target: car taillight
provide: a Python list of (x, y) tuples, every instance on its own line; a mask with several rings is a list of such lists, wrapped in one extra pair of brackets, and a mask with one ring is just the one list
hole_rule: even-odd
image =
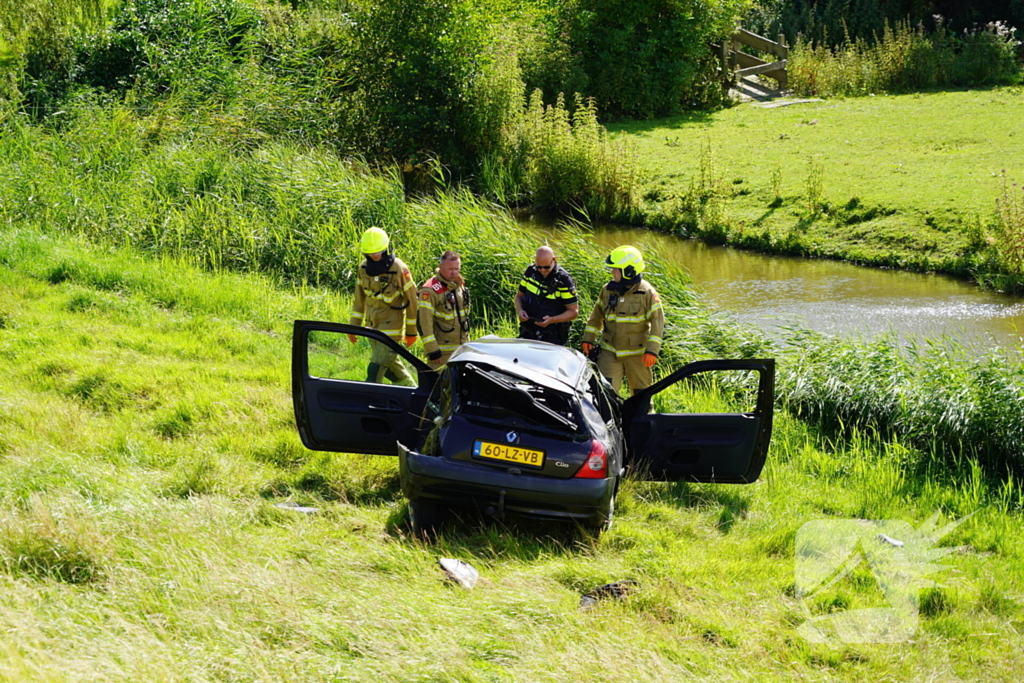
[(608, 464), (606, 451), (602, 443), (595, 438), (592, 442), (591, 450), (587, 460), (576, 474), (575, 478), (606, 478), (608, 471)]

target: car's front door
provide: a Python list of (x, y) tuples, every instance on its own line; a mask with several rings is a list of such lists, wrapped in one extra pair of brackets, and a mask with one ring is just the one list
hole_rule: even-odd
[[(437, 376), (427, 365), (379, 331), (352, 325), (310, 321), (295, 321), (293, 331), (292, 366), (292, 391), (297, 426), (304, 445), (314, 450), (391, 455), (398, 455), (398, 440), (414, 448), (421, 429), (420, 416)], [(384, 376), (396, 377), (394, 359), (404, 363), (416, 386), (391, 385)], [(377, 378), (376, 367), (368, 376), (368, 365), (383, 360), (392, 363), (392, 370), (382, 369), (382, 377)], [(356, 339), (356, 345), (350, 344), (350, 335)]]
[[(772, 432), (775, 363), (773, 359), (759, 360), (713, 360), (690, 363), (623, 403), (623, 419), (630, 469), (651, 480), (729, 483), (750, 483), (758, 478), (765, 462)], [(647, 412), (652, 402), (664, 412)]]

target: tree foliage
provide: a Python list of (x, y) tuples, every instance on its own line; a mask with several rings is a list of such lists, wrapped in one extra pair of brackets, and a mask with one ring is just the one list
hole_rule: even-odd
[(736, 0), (572, 0), (566, 4), (566, 23), (570, 40), (589, 81), (588, 95), (595, 98), (607, 115), (616, 118), (647, 118), (675, 113), (686, 105), (705, 104), (715, 94), (717, 87), (714, 75), (715, 63), (708, 45), (731, 33), (740, 11), (747, 3)]
[(886, 22), (892, 25), (901, 20), (908, 20), (914, 24), (922, 23), (927, 28), (935, 28), (937, 17), (955, 32), (971, 30), (977, 26), (999, 21), (1024, 29), (1024, 0), (760, 0), (745, 19), (744, 24), (749, 30), (771, 36), (783, 33), (790, 42), (795, 42), (799, 34), (807, 42), (837, 47), (846, 41), (860, 39), (871, 42), (882, 38)]

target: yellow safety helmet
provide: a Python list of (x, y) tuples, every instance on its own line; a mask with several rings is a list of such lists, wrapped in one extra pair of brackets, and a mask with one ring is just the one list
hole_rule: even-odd
[(378, 227), (374, 226), (366, 230), (361, 237), (360, 247), (363, 254), (373, 254), (386, 251), (390, 242), (389, 237), (385, 231)]
[(637, 248), (630, 245), (624, 245), (613, 250), (608, 256), (605, 262), (606, 267), (622, 269), (624, 278), (629, 279), (634, 278), (644, 270), (644, 262), (642, 254)]

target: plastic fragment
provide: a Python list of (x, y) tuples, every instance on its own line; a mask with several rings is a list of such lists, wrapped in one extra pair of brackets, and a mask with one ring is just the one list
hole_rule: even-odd
[(900, 547), (904, 546), (904, 542), (893, 538), (881, 533), (877, 537), (880, 541), (888, 543), (894, 546)]
[(479, 577), (478, 571), (467, 563), (461, 560), (449, 558), (439, 559), (439, 564), (449, 578), (467, 589), (472, 589), (475, 585)]
[(319, 508), (314, 507), (302, 506), (293, 502), (282, 502), (274, 505), (275, 507), (295, 512), (307, 514), (313, 514), (319, 512)]

